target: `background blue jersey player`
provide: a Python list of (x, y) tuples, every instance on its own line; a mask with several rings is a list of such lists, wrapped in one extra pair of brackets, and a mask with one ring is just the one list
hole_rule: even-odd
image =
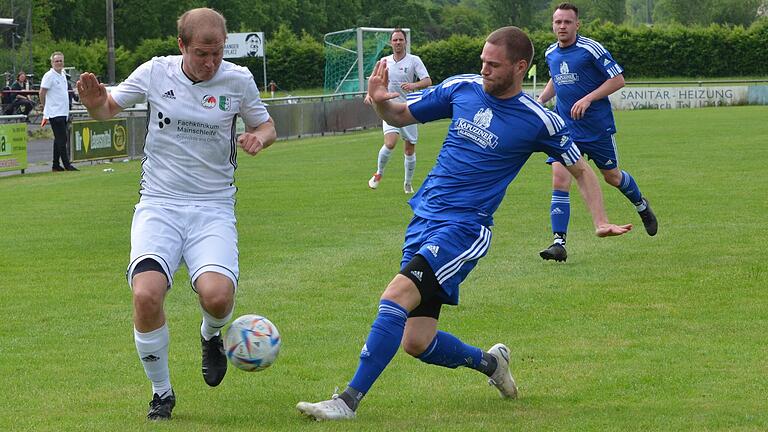
[[(614, 138), (616, 129), (608, 96), (624, 86), (623, 70), (600, 43), (577, 34), (580, 25), (577, 7), (569, 3), (560, 3), (553, 15), (553, 30), (559, 40), (550, 46), (544, 54), (549, 68), (551, 78), (537, 100), (543, 104), (556, 95), (556, 112), (565, 120), (573, 139), (583, 154), (587, 155), (601, 171), (606, 182), (620, 190), (635, 206), (649, 235), (654, 236), (657, 231), (657, 219), (632, 176), (619, 168), (618, 154)], [(571, 175), (565, 167), (553, 157), (546, 161), (552, 165), (553, 177), (553, 189), (550, 212), (554, 241), (551, 246), (540, 252), (540, 256), (547, 260), (565, 261), (567, 257), (565, 246), (570, 214), (570, 196)]]
[(633, 227), (609, 224), (603, 208), (602, 196), (597, 178), (581, 157), (578, 149), (568, 135), (564, 121), (522, 92), (522, 82), (533, 56), (533, 46), (527, 35), (516, 27), (505, 27), (495, 31), (487, 38), (481, 55), (482, 75), (463, 75), (454, 77), (409, 99), (407, 104), (391, 100), (399, 95), (387, 91), (388, 76), (385, 62), (378, 62), (370, 79), (368, 93), (379, 116), (389, 124), (399, 126), (447, 118), (452, 121), (435, 165), (418, 191), (409, 202), (415, 214), (406, 231), (400, 272), (390, 282), (381, 297), (377, 315), (360, 355), (358, 369), (344, 391), (328, 400), (315, 403), (299, 402), (296, 409), (317, 420), (354, 419), (358, 404), (395, 355), (401, 343), (405, 352), (424, 362), (449, 368), (466, 367), (484, 373), (504, 398), (516, 398), (517, 388), (509, 368), (510, 350), (500, 342), (485, 352), (460, 340), (452, 334), (436, 330), (442, 304), (456, 305), (459, 300), (459, 285), (489, 249), (493, 214), (502, 200), (507, 187), (533, 152), (544, 152), (559, 161), (576, 179), (592, 215), (598, 236), (621, 235)]

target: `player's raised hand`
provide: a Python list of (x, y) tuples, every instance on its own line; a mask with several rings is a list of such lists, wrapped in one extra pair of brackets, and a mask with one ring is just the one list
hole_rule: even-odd
[(608, 224), (604, 224), (597, 227), (596, 232), (596, 236), (601, 237), (618, 236), (624, 234), (632, 230), (633, 225), (631, 224), (622, 225)]
[(107, 100), (107, 91), (104, 85), (100, 83), (94, 74), (86, 72), (87, 73), (82, 73), (76, 85), (80, 101), (86, 108), (95, 108), (103, 106)]
[(382, 59), (376, 63), (373, 72), (369, 78), (368, 87), (368, 95), (373, 103), (381, 103), (399, 96), (398, 92), (388, 92), (388, 72), (386, 60)]
[(245, 151), (250, 155), (254, 155), (261, 151), (264, 147), (263, 143), (257, 135), (253, 133), (246, 132), (238, 136), (238, 145)]

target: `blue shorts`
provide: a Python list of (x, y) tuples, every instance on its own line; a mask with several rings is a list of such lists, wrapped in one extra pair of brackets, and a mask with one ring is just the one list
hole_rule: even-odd
[(486, 254), (491, 243), (492, 231), (487, 227), (475, 222), (436, 221), (414, 216), (407, 228), (405, 238), (401, 263), (401, 269), (405, 267), (416, 254), (422, 255), (428, 262), (435, 274), (445, 295), (444, 303), (454, 305), (459, 303), (459, 285), (476, 265), (478, 260)]
[[(615, 134), (594, 142), (575, 142), (582, 154), (594, 162), (597, 167), (602, 170), (608, 170), (618, 168), (619, 164), (618, 159), (618, 153), (615, 141)], [(549, 157), (546, 161), (547, 165), (557, 161), (556, 159)]]

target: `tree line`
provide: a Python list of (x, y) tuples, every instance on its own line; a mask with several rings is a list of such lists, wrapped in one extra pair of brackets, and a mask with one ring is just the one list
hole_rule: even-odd
[[(460, 40), (479, 40), (493, 29), (506, 25), (516, 25), (551, 40), (551, 13), (561, 0), (280, 0), (113, 0), (117, 78), (122, 79), (139, 64), (155, 55), (173, 54), (178, 52), (175, 44), (176, 18), (188, 8), (206, 6), (219, 10), (227, 19), (230, 32), (265, 31), (269, 75), (279, 76), (283, 88), (315, 86), (322, 83), (322, 37), (325, 33), (359, 26), (412, 28), (413, 52), (430, 52), (434, 46), (448, 46), (462, 51), (467, 48)], [(2, 34), (4, 41), (0, 46), (0, 68), (9, 69), (11, 63), (21, 68), (32, 69), (40, 75), (50, 67), (47, 60), (52, 49), (65, 52), (67, 64), (103, 75), (106, 65), (106, 0), (14, 0), (0, 3), (0, 17), (14, 17), (17, 27)], [(573, 2), (580, 7), (582, 24), (591, 29), (608, 28), (639, 34), (715, 25), (722, 32), (745, 32), (768, 15), (768, 0), (697, 0), (695, 8), (688, 0), (582, 0)], [(242, 59), (241, 63), (251, 68), (255, 75), (261, 75), (260, 61)], [(642, 76), (652, 76), (653, 70), (643, 70)], [(306, 79), (300, 80), (299, 71), (304, 71)], [(32, 52), (32, 66), (30, 62), (27, 52)], [(9, 52), (12, 44), (17, 52)], [(608, 47), (615, 55), (617, 49)], [(443, 62), (439, 56), (434, 62)]]

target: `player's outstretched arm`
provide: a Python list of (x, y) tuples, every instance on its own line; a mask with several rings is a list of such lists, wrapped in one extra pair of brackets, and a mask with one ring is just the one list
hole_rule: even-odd
[(112, 98), (107, 91), (104, 85), (100, 83), (94, 74), (86, 72), (82, 74), (76, 85), (81, 103), (85, 106), (88, 111), (90, 116), (96, 119), (102, 120), (112, 118), (123, 109)]
[(581, 157), (574, 165), (566, 167), (577, 181), (579, 189), (591, 213), (597, 236), (602, 237), (622, 235), (632, 229), (632, 224), (620, 225), (610, 224), (604, 208), (602, 194), (598, 180), (594, 172)]
[(393, 101), (391, 100), (398, 97), (399, 93), (388, 91), (388, 73), (386, 60), (381, 59), (376, 65), (372, 74), (369, 78), (368, 87), (368, 96), (378, 116), (392, 126), (401, 127), (419, 122), (412, 115), (409, 110), (407, 104)]

